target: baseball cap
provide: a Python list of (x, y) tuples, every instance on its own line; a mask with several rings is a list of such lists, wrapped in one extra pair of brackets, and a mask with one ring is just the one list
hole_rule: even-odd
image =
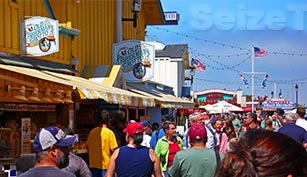
[(205, 128), (203, 124), (195, 124), (191, 126), (189, 130), (189, 135), (190, 139), (195, 139), (199, 140), (204, 139), (207, 137), (207, 133)]
[(124, 132), (128, 134), (129, 136), (133, 136), (137, 133), (143, 133), (144, 131), (144, 127), (142, 126), (143, 125), (137, 122), (132, 122), (127, 125), (127, 128), (124, 129)]
[(143, 120), (140, 122), (143, 127), (149, 126), (149, 127), (153, 126), (146, 120)]
[(53, 145), (61, 146), (65, 147), (66, 146), (70, 146), (74, 144), (77, 140), (77, 136), (75, 135), (67, 135), (59, 128), (55, 126), (51, 126), (51, 127), (44, 128), (43, 127), (39, 133), (37, 133), (34, 139), (34, 150), (35, 152), (39, 152), (47, 149)]

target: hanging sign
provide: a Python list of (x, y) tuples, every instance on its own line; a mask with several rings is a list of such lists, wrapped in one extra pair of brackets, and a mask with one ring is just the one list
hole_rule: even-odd
[(164, 25), (178, 25), (178, 23), (180, 19), (180, 14), (174, 11), (172, 12), (164, 12), (164, 15), (165, 21)]
[(148, 43), (142, 41), (134, 40), (127, 40), (129, 41), (125, 41), (113, 44), (113, 65), (121, 65), (121, 66), (123, 70), (124, 76), (127, 82), (142, 82), (148, 80), (149, 80), (153, 77), (155, 52), (154, 46)]
[(21, 47), (22, 51), (28, 54), (35, 56), (43, 56), (51, 54), (59, 51), (59, 34), (58, 21), (56, 20), (44, 17), (34, 17), (27, 19), (21, 23)]
[(268, 100), (264, 102), (261, 103), (261, 108), (262, 106), (263, 110), (268, 110), (280, 108), (283, 109), (293, 109), (295, 106), (296, 105), (292, 102), (288, 100), (280, 99), (271, 99), (273, 100)]

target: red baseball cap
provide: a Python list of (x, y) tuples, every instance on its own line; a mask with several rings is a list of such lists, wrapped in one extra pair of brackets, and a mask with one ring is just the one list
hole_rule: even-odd
[(189, 131), (189, 135), (190, 139), (195, 139), (199, 140), (207, 138), (207, 133), (205, 128), (203, 124), (194, 124), (190, 127)]
[(140, 123), (136, 122), (131, 122), (131, 124), (130, 122), (124, 130), (124, 132), (128, 134), (129, 136), (133, 136), (137, 133), (142, 133), (144, 132), (144, 128)]

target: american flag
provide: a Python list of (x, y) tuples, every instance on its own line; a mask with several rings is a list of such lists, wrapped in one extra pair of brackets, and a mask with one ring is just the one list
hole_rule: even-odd
[(191, 64), (195, 69), (196, 70), (201, 71), (205, 71), (206, 67), (202, 62), (196, 59), (192, 58), (191, 63)]
[(267, 53), (266, 52), (263, 48), (256, 47), (252, 47), (254, 48), (254, 56), (257, 57), (262, 57), (266, 56)]

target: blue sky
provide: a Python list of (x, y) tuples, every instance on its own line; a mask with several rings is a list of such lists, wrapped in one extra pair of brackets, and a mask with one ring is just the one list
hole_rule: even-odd
[(188, 44), (190, 59), (195, 58), (206, 64), (206, 72), (197, 71), (194, 79), (193, 90), (198, 91), (214, 88), (218, 88), (230, 90), (236, 90), (240, 88), (247, 94), (252, 94), (251, 83), (251, 75), (245, 74), (249, 84), (249, 88), (244, 87), (239, 75), (240, 72), (251, 72), (252, 68), (251, 52), (252, 46), (260, 47), (266, 50), (268, 56), (262, 57), (256, 57), (254, 61), (254, 71), (268, 73), (269, 77), (265, 88), (261, 89), (261, 82), (265, 75), (263, 74), (255, 74), (255, 97), (266, 95), (270, 97), (276, 86), (276, 97), (281, 90), (283, 96), (287, 99), (295, 102), (295, 91), (294, 87), (297, 82), (299, 86), (299, 104), (307, 104), (307, 45), (307, 2), (300, 0), (288, 1), (284, 0), (280, 1), (275, 0), (241, 1), (213, 0), (204, 1), (202, 0), (161, 0), (164, 11), (177, 11), (180, 15), (179, 25), (175, 26), (147, 26), (147, 41), (156, 41), (166, 44)]

